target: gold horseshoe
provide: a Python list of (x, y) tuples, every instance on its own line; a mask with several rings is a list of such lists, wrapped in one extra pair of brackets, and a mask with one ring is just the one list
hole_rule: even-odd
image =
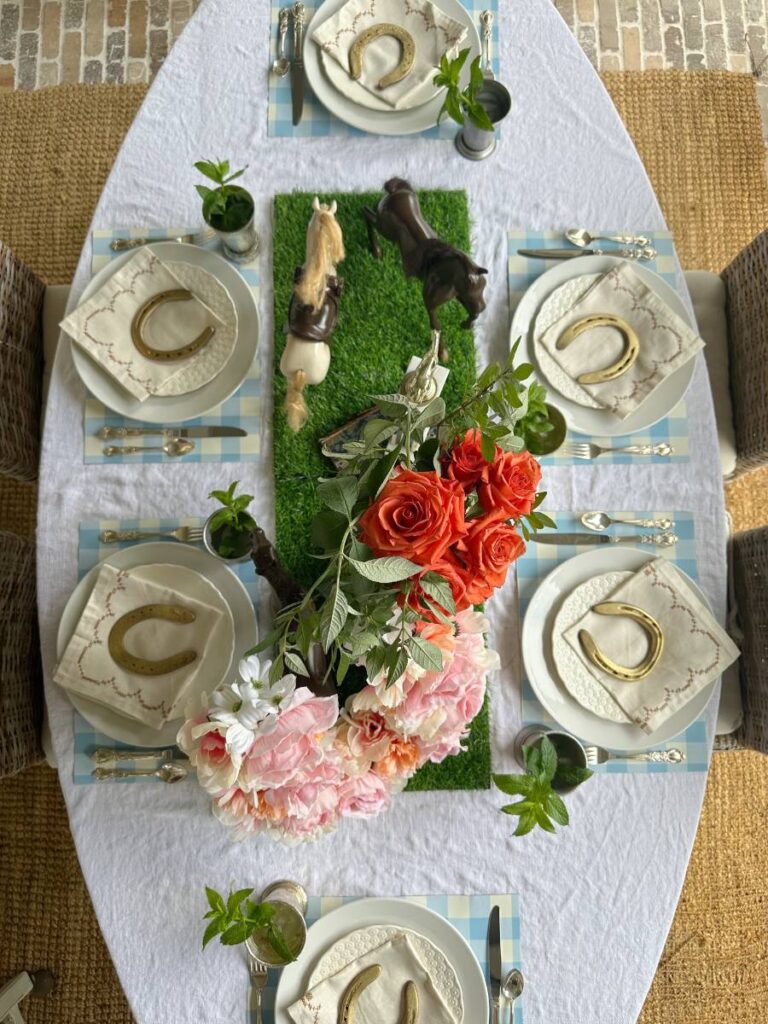
[(582, 374), (576, 378), (577, 382), (584, 385), (604, 383), (617, 378), (627, 372), (637, 359), (640, 347), (637, 332), (624, 320), (616, 316), (605, 314), (597, 314), (579, 319), (567, 327), (557, 340), (556, 347), (559, 351), (565, 348), (582, 333), (595, 327), (608, 326), (618, 329), (625, 338), (625, 349), (620, 358), (610, 366), (598, 371)]
[(402, 80), (411, 72), (415, 59), (415, 42), (410, 33), (399, 25), (391, 23), (380, 23), (371, 26), (357, 36), (350, 49), (349, 54), (350, 76), (353, 80), (357, 80), (361, 77), (364, 51), (369, 44), (376, 39), (385, 36), (391, 36), (397, 39), (401, 47), (401, 55), (400, 60), (396, 68), (382, 77), (377, 84), (377, 89), (383, 89)]
[(157, 676), (169, 673), (192, 663), (198, 657), (194, 650), (185, 650), (165, 658), (157, 660), (142, 659), (130, 654), (124, 647), (124, 638), (127, 632), (139, 622), (154, 618), (182, 624), (192, 623), (196, 617), (195, 613), (178, 605), (150, 604), (138, 608), (125, 614), (113, 625), (108, 638), (108, 647), (110, 655), (117, 665), (129, 672), (147, 676)]
[(186, 345), (174, 350), (159, 350), (147, 344), (143, 337), (144, 326), (154, 311), (165, 302), (186, 301), (195, 297), (186, 289), (174, 289), (161, 292), (150, 298), (136, 313), (131, 324), (131, 337), (134, 345), (145, 358), (156, 361), (174, 361), (190, 356), (206, 345), (215, 333), (216, 327), (211, 325), (205, 327), (198, 337)]
[(644, 658), (637, 666), (630, 668), (617, 664), (600, 650), (589, 632), (583, 629), (578, 632), (578, 639), (588, 659), (603, 671), (617, 679), (628, 682), (637, 681), (649, 675), (655, 667), (663, 651), (664, 641), (661, 629), (655, 620), (639, 607), (625, 603), (608, 601), (596, 604), (591, 610), (598, 614), (629, 617), (638, 623), (645, 631), (649, 640), (648, 650)]

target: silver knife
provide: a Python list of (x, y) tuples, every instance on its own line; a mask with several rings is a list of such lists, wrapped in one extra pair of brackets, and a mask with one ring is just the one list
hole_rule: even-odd
[(304, 93), (303, 37), (305, 18), (305, 7), (302, 2), (295, 2), (292, 9), (293, 27), (293, 54), (291, 65), (292, 122), (294, 126), (298, 125), (301, 119), (303, 111)]
[(658, 253), (651, 246), (642, 248), (602, 249), (597, 248), (591, 249), (569, 248), (533, 249), (518, 249), (517, 254), (530, 258), (555, 259), (570, 259), (582, 256), (601, 255), (608, 255), (633, 260), (654, 259)]
[(491, 910), (488, 921), (487, 936), (487, 953), (489, 966), (491, 1001), (490, 1024), (499, 1024), (499, 1015), (502, 973), (502, 966), (500, 936), (500, 908), (496, 905)]
[(99, 429), (96, 436), (104, 440), (128, 437), (151, 436), (156, 435), (170, 437), (205, 438), (224, 437), (238, 437), (247, 436), (247, 431), (241, 428), (228, 426), (196, 426), (186, 427), (182, 426), (176, 427), (111, 427), (105, 426)]
[(549, 544), (578, 545), (613, 544), (629, 543), (634, 544), (648, 544), (663, 547), (674, 546), (678, 541), (677, 535), (665, 532), (657, 534), (629, 535), (611, 535), (583, 533), (548, 533), (544, 534), (532, 533), (530, 538), (539, 543)]

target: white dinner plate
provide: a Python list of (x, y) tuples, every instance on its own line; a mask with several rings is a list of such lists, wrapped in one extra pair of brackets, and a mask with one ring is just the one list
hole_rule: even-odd
[[(644, 750), (666, 742), (681, 733), (700, 716), (712, 695), (717, 679), (713, 681), (651, 734), (647, 734), (634, 724), (614, 722), (599, 718), (580, 705), (565, 687), (560, 679), (554, 662), (551, 639), (555, 620), (563, 601), (576, 587), (597, 575), (615, 571), (638, 571), (654, 555), (627, 547), (612, 546), (578, 555), (560, 564), (540, 583), (528, 605), (522, 628), (522, 651), (526, 675), (540, 703), (562, 728), (588, 743), (599, 745), (611, 750), (629, 752)], [(694, 591), (707, 608), (711, 606), (695, 582), (683, 573)]]
[[(166, 567), (170, 565), (193, 571), (199, 582), (196, 589), (192, 576), (185, 574), (185, 591), (199, 600), (214, 604), (227, 612), (231, 624), (229, 636), (222, 639), (222, 650), (210, 673), (200, 673), (196, 684), (187, 695), (184, 704), (199, 693), (213, 691), (233, 670), (233, 662), (257, 642), (257, 623), (252, 603), (245, 586), (225, 564), (204, 551), (187, 544), (167, 542), (137, 544), (117, 552), (92, 568), (73, 591), (62, 614), (57, 635), (57, 659), (61, 658), (86, 605), (102, 565), (108, 563), (116, 568), (134, 568), (146, 566)], [(121, 714), (107, 706), (65, 690), (73, 705), (95, 729), (114, 739), (136, 747), (156, 747), (175, 743), (181, 717), (157, 730), (140, 721)], [(173, 586), (172, 581), (164, 571), (156, 582)]]
[(468, 1024), (481, 1024), (488, 1019), (489, 1009), (485, 977), (478, 962), (466, 941), (454, 927), (442, 917), (425, 907), (405, 900), (382, 898), (368, 898), (346, 904), (323, 916), (308, 930), (306, 946), (299, 960), (283, 969), (279, 979), (275, 1004), (275, 1024), (293, 1024), (286, 1010), (310, 988), (309, 980), (317, 962), (329, 948), (352, 931), (373, 925), (392, 925), (413, 930), (428, 939), (443, 953), (455, 972), (462, 990), (464, 1005), (464, 1021)]
[[(125, 417), (148, 423), (177, 423), (204, 415), (229, 398), (245, 380), (254, 358), (258, 340), (258, 314), (252, 292), (238, 271), (219, 254), (198, 246), (168, 241), (152, 243), (152, 250), (160, 259), (172, 262), (185, 262), (202, 268), (214, 276), (225, 289), (233, 302), (237, 315), (237, 339), (231, 355), (219, 373), (205, 385), (189, 393), (171, 396), (152, 396), (141, 402), (131, 395), (76, 343), (71, 343), (73, 359), (77, 371), (88, 390), (111, 410)], [(83, 291), (81, 303), (90, 298), (133, 254), (129, 251), (111, 261), (97, 272)]]
[[(318, 100), (331, 113), (346, 123), (368, 133), (383, 135), (401, 135), (417, 133), (433, 127), (442, 104), (443, 89), (428, 102), (406, 109), (373, 110), (359, 104), (338, 90), (324, 69), (320, 48), (312, 39), (312, 33), (324, 22), (339, 10), (348, 0), (325, 0), (315, 13), (306, 31), (303, 52), (307, 81)], [(470, 48), (470, 54), (462, 70), (462, 87), (469, 81), (469, 64), (480, 52), (479, 34), (471, 16), (458, 0), (439, 0), (439, 5), (446, 14), (468, 27), (468, 34), (460, 48)]]
[[(695, 356), (665, 379), (629, 417), (621, 420), (607, 410), (587, 408), (557, 393), (550, 393), (547, 400), (562, 412), (570, 430), (593, 436), (621, 436), (643, 431), (670, 413), (685, 395), (693, 375), (696, 361)], [(515, 310), (510, 331), (510, 343), (521, 337), (520, 356), (536, 366), (541, 376), (546, 376), (542, 371), (534, 338), (534, 329), (537, 313), (547, 297), (565, 282), (588, 273), (603, 273), (624, 262), (621, 258), (612, 256), (592, 256), (565, 260), (545, 272), (531, 284)], [(635, 262), (633, 268), (644, 282), (678, 315), (696, 331), (696, 326), (676, 291), (654, 271)]]

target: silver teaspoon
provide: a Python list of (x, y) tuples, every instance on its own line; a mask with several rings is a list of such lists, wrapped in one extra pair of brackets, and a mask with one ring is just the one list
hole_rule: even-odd
[(591, 530), (602, 531), (606, 529), (612, 524), (619, 523), (663, 530), (669, 530), (675, 527), (675, 522), (668, 518), (654, 519), (619, 517), (611, 517), (601, 511), (591, 511), (584, 513), (581, 517), (581, 522)]
[(92, 773), (93, 777), (98, 781), (136, 777), (156, 777), (162, 782), (172, 784), (184, 780), (188, 774), (187, 768), (174, 763), (167, 763), (155, 769), (128, 769), (96, 767)]
[(565, 235), (568, 240), (573, 244), (579, 247), (583, 248), (587, 247), (597, 240), (609, 240), (625, 245), (650, 246), (653, 239), (643, 236), (629, 234), (623, 235), (611, 235), (607, 236), (593, 235), (584, 229), (574, 228), (566, 230)]
[(513, 968), (507, 972), (502, 982), (501, 992), (505, 999), (509, 1001), (509, 1018), (510, 1024), (512, 1024), (514, 1013), (514, 1003), (522, 993), (524, 986), (524, 979), (522, 973), (518, 970)]
[(162, 452), (171, 457), (183, 456), (193, 451), (195, 447), (194, 443), (184, 438), (177, 438), (168, 441), (161, 446), (107, 446), (102, 450), (105, 456), (117, 456), (125, 454), (136, 454), (146, 452)]
[(288, 8), (282, 8), (279, 14), (279, 27), (278, 50), (277, 58), (273, 62), (271, 66), (272, 72), (279, 77), (283, 77), (288, 74), (290, 67), (290, 62), (285, 55), (285, 45), (290, 13)]

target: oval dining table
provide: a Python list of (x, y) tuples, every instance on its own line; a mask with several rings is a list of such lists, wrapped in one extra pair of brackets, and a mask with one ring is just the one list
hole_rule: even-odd
[[(255, 496), (255, 516), (270, 531), (273, 525), (273, 481), (270, 453), (272, 339), (271, 204), (276, 192), (377, 190), (394, 175), (423, 188), (464, 188), (469, 196), (475, 260), (488, 268), (488, 307), (476, 327), (477, 365), (505, 356), (509, 343), (506, 230), (516, 227), (664, 229), (664, 219), (639, 157), (607, 93), (550, 0), (500, 4), (501, 75), (514, 99), (496, 154), (484, 162), (464, 161), (449, 142), (413, 137), (272, 138), (267, 131), (269, 4), (264, 0), (204, 0), (162, 67), (119, 153), (95, 212), (92, 228), (200, 223), (194, 160), (216, 156), (248, 167), (243, 182), (254, 194), (261, 238), (260, 348), (264, 409), (263, 460), (234, 467), (212, 463), (83, 465), (83, 389), (66, 343), (59, 344), (46, 411), (39, 498), (38, 594), (48, 716), (72, 833), (101, 929), (138, 1024), (235, 1024), (246, 1019), (248, 977), (241, 955), (216, 943), (200, 952), (205, 887), (258, 886), (283, 876), (298, 880), (313, 894), (374, 895), (511, 892), (520, 894), (526, 1024), (630, 1024), (639, 1015), (675, 911), (699, 818), (707, 773), (602, 774), (569, 797), (572, 824), (554, 835), (539, 832), (513, 839), (513, 821), (498, 811), (505, 798), (495, 790), (405, 793), (396, 797), (389, 812), (373, 820), (349, 820), (317, 843), (283, 848), (264, 836), (235, 844), (210, 812), (208, 798), (193, 780), (177, 785), (73, 785), (73, 708), (53, 681), (58, 621), (78, 578), (78, 524), (88, 518), (208, 515), (208, 492), (235, 477)], [(581, 465), (545, 469), (549, 509), (624, 508), (688, 509), (695, 513), (699, 582), (721, 621), (725, 607), (724, 507), (713, 412), (706, 370), (700, 355), (688, 396), (691, 460), (682, 464)], [(494, 767), (509, 768), (511, 740), (520, 721), (521, 680), (513, 583), (494, 598), (492, 645), (500, 650), (503, 668), (490, 681)], [(74, 278), (70, 309), (90, 277), (91, 243), (88, 237)], [(716, 712), (717, 688), (707, 716), (710, 749)]]

